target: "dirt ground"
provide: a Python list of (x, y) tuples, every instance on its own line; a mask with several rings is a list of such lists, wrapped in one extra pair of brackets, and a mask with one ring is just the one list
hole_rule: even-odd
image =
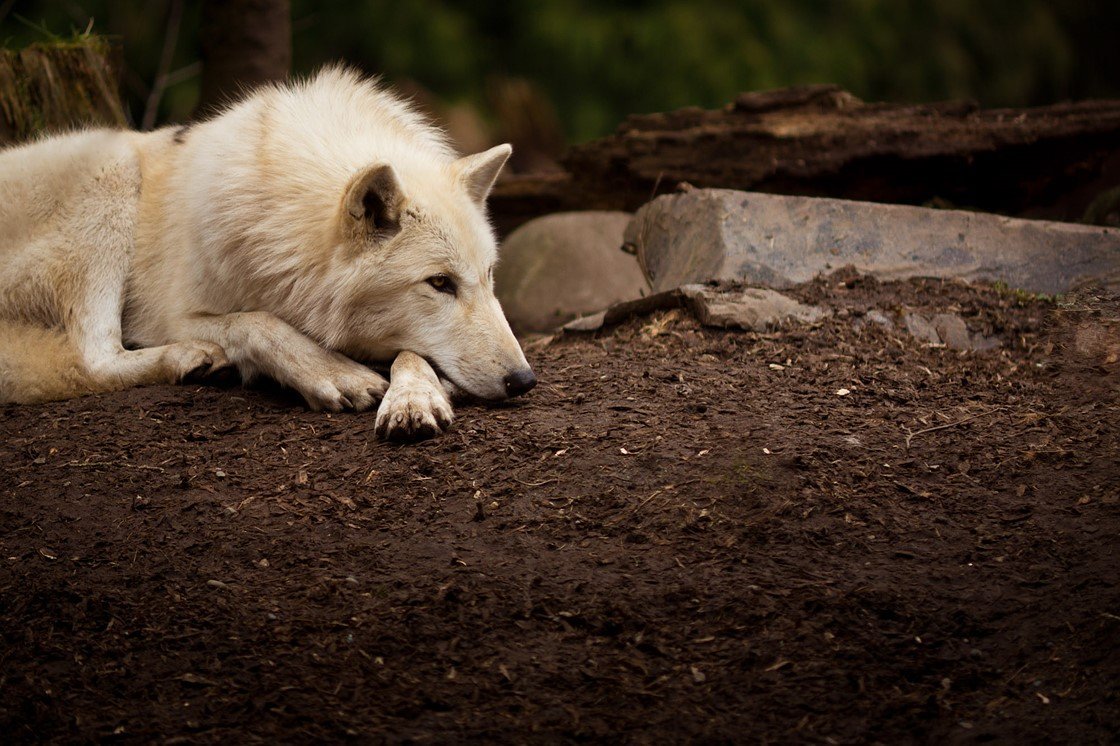
[[(376, 741), (913, 742), (1114, 743), (1120, 728), (1120, 592), (1116, 542), (1120, 526), (1120, 372), (1116, 305), (1090, 295), (1060, 302), (930, 281), (889, 284), (840, 274), (798, 289), (797, 296), (839, 310), (821, 325), (762, 334), (704, 329), (678, 311), (661, 312), (594, 336), (564, 337), (528, 351), (543, 383), (517, 406), (460, 406), (456, 425), (441, 438), (412, 446), (374, 440), (374, 416), (312, 414), (283, 391), (208, 386), (157, 387), (34, 407), (0, 406), (0, 731), (7, 741), (244, 742)], [(959, 311), (972, 329), (1000, 337), (1000, 350), (967, 354), (927, 345), (859, 319), (867, 310), (901, 308)]]

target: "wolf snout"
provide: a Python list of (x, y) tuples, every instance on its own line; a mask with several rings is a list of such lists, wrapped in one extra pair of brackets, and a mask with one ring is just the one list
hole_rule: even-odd
[(511, 398), (524, 394), (531, 390), (537, 383), (537, 379), (534, 373), (531, 369), (525, 369), (516, 371), (504, 377), (503, 382), (505, 387), (506, 395)]

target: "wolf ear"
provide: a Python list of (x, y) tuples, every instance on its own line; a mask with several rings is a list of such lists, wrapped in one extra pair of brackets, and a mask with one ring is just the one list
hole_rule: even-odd
[(464, 157), (455, 162), (454, 167), (460, 180), (470, 196), (478, 205), (483, 205), (500, 171), (512, 153), (512, 146), (508, 144), (501, 144), (481, 153)]
[(404, 200), (402, 191), (395, 172), (389, 164), (376, 164), (366, 168), (353, 177), (347, 189), (343, 204), (345, 212), (344, 218), (348, 217), (363, 225), (366, 231), (384, 236), (394, 234), (400, 229), (400, 218)]

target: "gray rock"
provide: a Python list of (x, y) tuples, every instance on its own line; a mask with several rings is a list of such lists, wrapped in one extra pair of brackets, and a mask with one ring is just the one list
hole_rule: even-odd
[(970, 334), (970, 349), (976, 351), (984, 351), (998, 348), (1002, 346), (1002, 341), (997, 337), (990, 337), (977, 333)]
[(887, 329), (892, 331), (895, 327), (895, 323), (886, 315), (877, 309), (872, 309), (864, 316), (869, 322), (874, 323)]
[(751, 330), (760, 332), (775, 329), (792, 321), (813, 323), (831, 315), (831, 310), (806, 305), (770, 289), (754, 288), (727, 291), (700, 285), (687, 285), (680, 289), (687, 305), (701, 323), (708, 326)]
[(641, 208), (626, 229), (625, 240), (633, 246), (654, 291), (716, 279), (781, 288), (809, 280), (820, 273), (849, 264), (887, 280), (923, 276), (973, 280), (1000, 280), (1013, 287), (1041, 293), (1064, 292), (1088, 280), (1120, 286), (1120, 229), (1017, 219), (977, 213), (826, 199), (782, 196), (729, 190), (697, 190), (659, 197)]
[(516, 332), (548, 331), (581, 314), (599, 311), (619, 302), (637, 298), (648, 291), (648, 285), (634, 257), (622, 251), (623, 232), (631, 217), (627, 212), (585, 212), (553, 214), (531, 221), (514, 231), (504, 242), (495, 278), (496, 293), (513, 328)]
[(908, 332), (916, 339), (922, 342), (932, 344), (942, 344), (941, 339), (936, 329), (930, 321), (924, 316), (911, 312), (905, 312), (902, 317), (903, 322)]
[(948, 313), (935, 314), (931, 318), (906, 310), (902, 315), (902, 321), (908, 332), (916, 339), (924, 343), (942, 345), (950, 349), (976, 351), (993, 349), (1001, 345), (999, 338), (987, 337), (979, 333), (970, 333), (964, 321), (958, 314)]
[(933, 316), (931, 322), (941, 342), (951, 349), (960, 350), (967, 350), (973, 348), (969, 331), (962, 318), (955, 314), (941, 313)]

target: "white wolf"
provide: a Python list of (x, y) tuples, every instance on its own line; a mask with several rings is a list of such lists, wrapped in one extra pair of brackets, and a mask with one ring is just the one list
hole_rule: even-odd
[[(485, 199), (512, 149), (507, 145), (458, 159), (441, 133), (392, 93), (346, 69), (334, 67), (298, 84), (262, 88), (209, 121), (147, 133), (90, 129), (0, 151), (0, 401), (30, 402), (184, 378), (233, 364), (246, 379), (264, 373), (299, 392), (314, 410), (368, 409), (381, 399), (376, 428), (382, 436), (422, 436), (437, 433), (451, 422), (450, 402), (436, 371), (455, 388), (495, 401), (527, 392), (536, 381), (492, 291), (497, 245), (485, 213)], [(355, 360), (392, 362), (391, 383)]]

